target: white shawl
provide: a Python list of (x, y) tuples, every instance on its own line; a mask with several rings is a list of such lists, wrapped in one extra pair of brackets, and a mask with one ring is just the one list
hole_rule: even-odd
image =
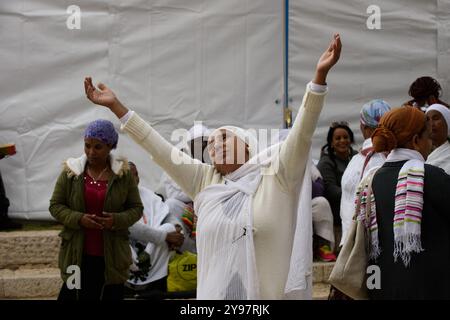
[(311, 152), (307, 155), (309, 159), (306, 163), (305, 173), (301, 184), (299, 184), (295, 194), (300, 194), (296, 208), (295, 230), (292, 248), (289, 272), (285, 288), (285, 299), (291, 299), (312, 300), (312, 280), (313, 254), (312, 250), (313, 246), (312, 202), (311, 165), (312, 161)]
[(258, 165), (246, 163), (237, 170), (226, 176), (224, 184), (216, 184), (209, 186), (199, 193), (194, 201), (195, 209), (199, 217), (197, 225), (197, 248), (198, 252), (197, 299), (230, 300), (254, 300), (259, 298), (259, 286), (255, 258), (253, 238), (253, 220), (252, 199), (261, 179), (261, 171)]
[[(274, 158), (266, 156), (279, 149), (279, 144), (263, 152), (256, 157), (257, 161), (249, 161), (232, 173), (225, 177), (225, 184), (217, 184), (209, 186), (199, 193), (194, 201), (195, 211), (198, 215), (197, 232), (198, 265), (197, 288), (197, 299), (233, 300), (256, 299), (260, 298), (258, 278), (253, 237), (254, 232), (253, 221), (254, 214), (252, 206), (253, 198), (260, 184), (264, 169), (268, 167)], [(312, 245), (311, 188), (310, 161), (308, 161), (303, 182), (295, 192), (302, 192), (297, 207), (296, 231), (294, 235), (289, 273), (285, 289), (286, 298), (298, 298), (311, 299), (312, 293)]]
[(447, 174), (450, 174), (450, 144), (447, 140), (446, 142), (434, 150), (428, 157), (426, 163), (435, 166), (442, 168)]

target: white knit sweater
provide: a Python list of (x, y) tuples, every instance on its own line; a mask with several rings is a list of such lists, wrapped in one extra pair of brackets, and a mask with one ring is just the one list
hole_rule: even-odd
[[(300, 110), (293, 127), (287, 138), (281, 147), (278, 171), (272, 175), (264, 175), (253, 199), (254, 217), (254, 226), (257, 230), (254, 235), (256, 261), (260, 283), (261, 299), (282, 299), (289, 269), (289, 263), (293, 240), (296, 202), (299, 194), (294, 191), (303, 178), (312, 138), (323, 104), (326, 93), (311, 92), (308, 85)], [(134, 113), (122, 127), (125, 132), (148, 152), (159, 166), (170, 175), (175, 182), (193, 199), (202, 190), (210, 184), (223, 183), (223, 177), (213, 166), (194, 160), (174, 147), (162, 137), (147, 123), (135, 113)], [(175, 164), (171, 159), (171, 153), (176, 153), (184, 159), (184, 164)]]

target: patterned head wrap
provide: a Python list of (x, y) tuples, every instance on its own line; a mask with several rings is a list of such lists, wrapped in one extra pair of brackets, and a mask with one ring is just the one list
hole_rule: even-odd
[(389, 104), (383, 100), (379, 99), (375, 99), (365, 104), (362, 108), (360, 115), (360, 120), (363, 125), (373, 128), (376, 128), (383, 114), (390, 110), (391, 108)]
[(92, 138), (97, 139), (101, 141), (106, 144), (110, 145), (113, 150), (117, 147), (118, 139), (118, 134), (113, 125), (110, 121), (102, 119), (98, 119), (90, 123), (86, 128), (84, 138)]

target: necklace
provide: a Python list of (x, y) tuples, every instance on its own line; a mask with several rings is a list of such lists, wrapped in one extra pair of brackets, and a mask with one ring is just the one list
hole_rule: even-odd
[(94, 175), (91, 172), (89, 168), (87, 169), (88, 171), (89, 176), (91, 177), (93, 181), (90, 182), (90, 184), (94, 184), (95, 185), (96, 183), (99, 187), (100, 185), (98, 182), (98, 181), (105, 172), (107, 170), (108, 166), (106, 166), (99, 175), (95, 178), (94, 179)]

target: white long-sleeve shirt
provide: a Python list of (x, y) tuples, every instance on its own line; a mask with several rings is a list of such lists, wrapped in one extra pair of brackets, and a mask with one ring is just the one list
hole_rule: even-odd
[[(272, 167), (273, 175), (264, 175), (253, 199), (254, 226), (257, 230), (254, 235), (255, 252), (260, 288), (260, 299), (282, 299), (290, 264), (290, 256), (292, 249), (296, 212), (296, 203), (298, 199), (298, 185), (303, 179), (312, 138), (324, 101), (327, 91), (320, 87), (311, 88), (308, 84), (299, 113), (287, 138), (280, 149), (278, 169)], [(192, 199), (208, 185), (224, 183), (224, 178), (213, 166), (194, 160), (174, 147), (162, 137), (148, 124), (134, 112), (125, 116), (121, 121), (127, 121), (121, 127), (135, 141), (151, 154), (154, 161), (173, 178), (173, 179)], [(177, 155), (183, 159), (183, 163), (177, 164), (170, 160), (172, 153)], [(313, 92), (312, 89), (316, 90), (321, 92)]]

